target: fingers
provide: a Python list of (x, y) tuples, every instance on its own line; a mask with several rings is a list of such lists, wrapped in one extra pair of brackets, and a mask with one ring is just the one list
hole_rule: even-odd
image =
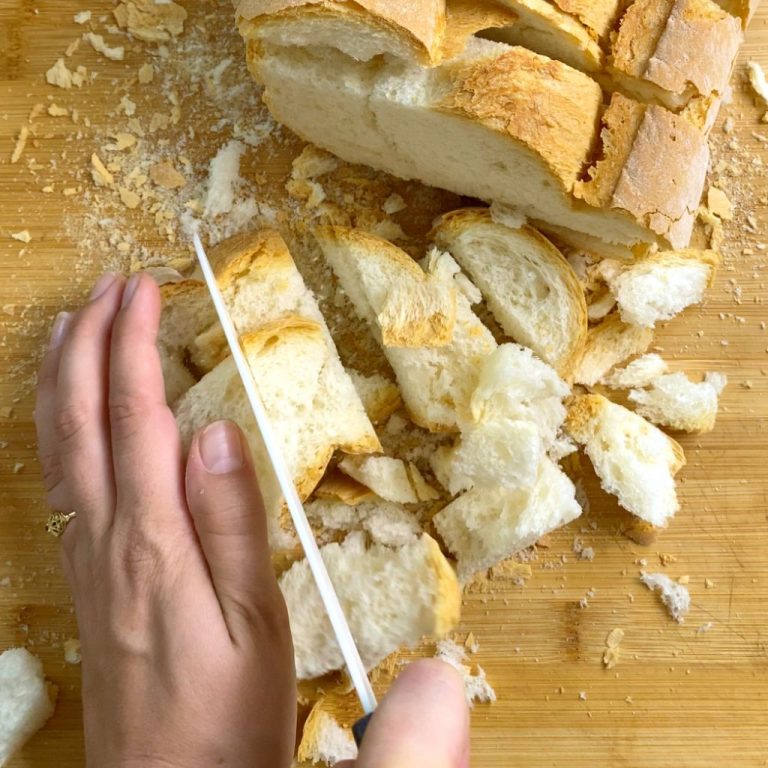
[(372, 718), (363, 741), (356, 768), (469, 768), (469, 718), (462, 679), (456, 670), (442, 662), (434, 660), (422, 660), (410, 664), (397, 679)]
[(55, 409), (57, 382), (62, 345), (72, 318), (72, 313), (62, 312), (57, 315), (53, 325), (48, 347), (42, 361), (38, 376), (37, 395), (34, 416), (38, 440), (38, 451), (49, 507), (60, 510), (67, 510), (71, 507), (59, 458), (58, 443), (55, 427)]
[[(155, 283), (149, 276), (137, 274), (131, 277), (123, 294), (122, 306), (115, 320), (112, 333), (109, 374), (109, 407), (112, 453), (120, 517), (134, 518), (138, 515), (151, 515), (152, 519), (143, 521), (153, 526), (165, 522), (178, 523), (178, 512), (184, 507), (182, 450), (175, 420), (166, 403), (161, 363), (156, 344), (161, 308), (160, 293)], [(131, 519), (117, 523), (131, 525)]]
[(189, 453), (186, 478), (187, 502), (225, 619), (232, 633), (244, 622), (250, 628), (258, 616), (271, 611), (275, 602), (281, 605), (280, 610), (284, 613), (271, 564), (264, 508), (248, 447), (239, 428), (230, 421), (219, 421), (210, 425), (195, 436)]
[[(55, 396), (50, 379), (55, 360), (46, 361), (44, 401), (43, 409), (53, 423), (53, 432), (47, 432), (44, 440), (57, 443), (55, 449), (66, 488), (67, 504), (63, 511), (73, 508), (79, 511), (78, 527), (85, 526), (94, 531), (109, 522), (114, 506), (114, 490), (107, 407), (107, 390), (110, 338), (113, 320), (119, 309), (124, 283), (123, 277), (105, 273), (94, 287), (88, 304), (70, 320), (59, 354)], [(53, 400), (52, 414), (48, 400), (50, 396)], [(54, 467), (55, 459), (48, 458), (49, 465)]]

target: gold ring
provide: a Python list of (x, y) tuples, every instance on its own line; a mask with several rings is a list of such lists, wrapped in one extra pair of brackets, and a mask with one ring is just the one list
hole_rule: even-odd
[(49, 516), (45, 527), (47, 533), (57, 538), (63, 534), (69, 522), (76, 517), (77, 513), (75, 510), (68, 513), (52, 512)]

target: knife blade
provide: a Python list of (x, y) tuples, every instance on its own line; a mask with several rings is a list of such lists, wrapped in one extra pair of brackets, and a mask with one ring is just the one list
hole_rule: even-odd
[(232, 357), (253, 411), (254, 416), (305, 555), (335, 635), (351, 680), (366, 716), (366, 721), (378, 705), (363, 663), (337, 595), (324, 563), (304, 509), (274, 433), (240, 343), (239, 336), (231, 319), (214, 274), (197, 231), (193, 231), (192, 238), (197, 257), (214, 306), (231, 352)]

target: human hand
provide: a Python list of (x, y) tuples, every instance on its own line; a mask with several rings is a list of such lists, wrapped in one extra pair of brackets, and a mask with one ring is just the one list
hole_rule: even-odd
[(55, 510), (77, 512), (61, 538), (63, 568), (73, 594), (82, 645), (83, 701), (87, 764), (98, 768), (229, 766), (280, 768), (291, 765), (295, 735), (295, 684), (292, 647), (286, 610), (271, 567), (263, 508), (247, 446), (235, 425), (220, 421), (196, 435), (185, 466), (176, 422), (165, 402), (160, 359), (155, 345), (161, 306), (158, 288), (148, 276), (135, 276), (126, 284), (121, 276), (104, 275), (94, 288), (89, 303), (77, 313), (59, 315), (40, 372), (35, 418), (48, 501)]
[(421, 660), (407, 666), (384, 698), (370, 722), (363, 741), (357, 761), (347, 761), (337, 764), (336, 768), (470, 768), (469, 716), (462, 679), (454, 669), (443, 662), (432, 660)]

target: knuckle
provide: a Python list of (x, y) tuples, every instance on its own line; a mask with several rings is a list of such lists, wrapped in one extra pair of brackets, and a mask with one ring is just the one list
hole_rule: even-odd
[(54, 422), (57, 435), (62, 446), (69, 445), (76, 441), (80, 437), (92, 418), (91, 408), (88, 403), (83, 400), (76, 400), (58, 408), (55, 413)]
[(44, 487), (47, 493), (51, 493), (63, 481), (63, 472), (57, 454), (48, 453), (40, 456), (41, 469)]
[(135, 587), (146, 587), (158, 573), (162, 571), (165, 565), (169, 546), (162, 536), (142, 527), (132, 527), (119, 533), (115, 538), (114, 562), (122, 575), (126, 577), (129, 583)]
[(137, 392), (117, 392), (110, 394), (109, 403), (109, 410), (110, 424), (120, 437), (129, 437), (135, 434), (147, 420), (150, 404), (142, 394)]

